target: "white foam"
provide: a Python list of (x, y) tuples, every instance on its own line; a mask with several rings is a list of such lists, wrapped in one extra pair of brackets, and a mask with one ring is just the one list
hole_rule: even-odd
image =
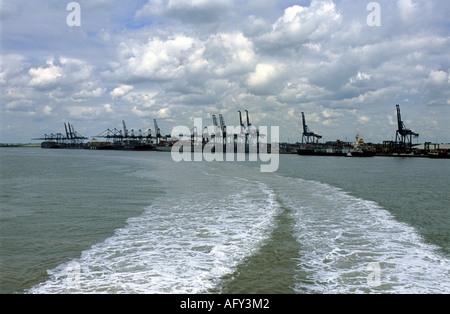
[[(275, 215), (280, 214), (278, 200), (287, 207), (295, 222), (295, 236), (301, 248), (298, 255), (298, 273), (296, 279), (296, 292), (325, 293), (450, 293), (449, 261), (438, 253), (436, 247), (425, 242), (411, 226), (397, 221), (390, 213), (374, 202), (355, 197), (337, 188), (322, 183), (285, 177), (274, 174), (264, 175), (239, 164), (191, 164), (188, 168), (176, 169), (177, 176), (163, 177), (163, 170), (141, 171), (139, 175), (161, 178), (161, 185), (168, 192), (155, 201), (141, 216), (129, 219), (127, 226), (116, 231), (115, 235), (85, 251), (75, 262), (79, 265), (79, 273), (73, 276), (69, 261), (50, 271), (50, 280), (30, 289), (31, 293), (205, 293), (216, 287), (222, 276), (232, 273), (238, 264), (257, 250), (272, 230)], [(187, 180), (195, 176), (195, 181)]]
[[(437, 248), (425, 242), (411, 226), (395, 220), (391, 214), (373, 202), (351, 196), (339, 189), (319, 183), (299, 180), (306, 190), (310, 188), (311, 198), (303, 198), (304, 202), (295, 212), (297, 223), (297, 237), (303, 248), (298, 259), (299, 267), (307, 272), (307, 277), (298, 279), (297, 290), (324, 293), (450, 293), (449, 262), (437, 253)], [(374, 277), (379, 281), (373, 281)]]
[[(235, 266), (258, 248), (262, 240), (269, 235), (273, 218), (278, 209), (274, 194), (267, 185), (245, 179), (228, 178), (215, 174), (203, 177), (202, 182), (196, 181), (196, 186), (188, 187), (184, 190), (176, 187), (168, 194), (160, 198), (141, 216), (129, 219), (127, 227), (116, 231), (115, 235), (85, 251), (80, 258), (72, 262), (79, 263), (81, 270), (76, 284), (68, 284), (67, 264), (63, 264), (49, 272), (50, 280), (31, 289), (31, 293), (201, 293), (215, 287), (221, 276), (233, 272)], [(215, 184), (219, 179), (221, 184)]]

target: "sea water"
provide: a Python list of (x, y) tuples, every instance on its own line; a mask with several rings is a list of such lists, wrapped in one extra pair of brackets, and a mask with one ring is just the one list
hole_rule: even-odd
[(360, 158), (281, 155), (279, 170), (275, 173), (260, 173), (260, 164), (253, 162), (174, 162), (168, 152), (140, 152), (61, 150), (44, 150), (37, 148), (0, 148), (1, 176), (0, 197), (1, 201), (0, 268), (2, 293), (364, 293), (450, 293), (450, 227), (450, 197), (448, 191), (449, 161), (417, 158)]

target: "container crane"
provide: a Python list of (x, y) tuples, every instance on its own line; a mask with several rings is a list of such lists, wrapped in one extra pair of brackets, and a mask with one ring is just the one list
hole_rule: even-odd
[(88, 139), (78, 133), (70, 123), (64, 123), (65, 135), (61, 133), (51, 134), (50, 135), (46, 134), (41, 138), (36, 138), (32, 140), (42, 140), (45, 141), (41, 143), (41, 148), (83, 148), (84, 144), (83, 141)]
[(310, 145), (311, 144), (315, 144), (316, 142), (315, 138), (316, 139), (318, 140), (322, 138), (322, 136), (314, 133), (309, 130), (307, 124), (306, 126), (306, 121), (305, 116), (303, 111), (302, 113), (303, 129), (302, 144)]
[(396, 135), (395, 146), (399, 151), (403, 153), (406, 152), (411, 152), (412, 150), (412, 138), (418, 138), (419, 134), (414, 132), (409, 129), (406, 128), (404, 123), (402, 120), (401, 116), (400, 105), (396, 105), (397, 116), (398, 126), (398, 130), (396, 131)]

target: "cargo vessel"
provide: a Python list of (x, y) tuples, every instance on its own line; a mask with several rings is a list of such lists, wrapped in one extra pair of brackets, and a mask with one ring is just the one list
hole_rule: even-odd
[(42, 140), (41, 144), (41, 148), (46, 149), (84, 149), (87, 145), (83, 142), (89, 138), (87, 138), (79, 134), (70, 123), (64, 123), (65, 134), (61, 133), (51, 134), (46, 134), (41, 138), (31, 139), (34, 140)]
[(129, 150), (136, 151), (151, 151), (155, 150), (156, 146), (155, 144), (146, 142), (136, 141), (124, 141), (108, 142), (104, 142), (90, 141), (86, 146), (87, 149), (96, 150), (121, 150), (125, 151)]
[(298, 151), (298, 155), (321, 156), (331, 156), (354, 157), (372, 157), (376, 155), (376, 149), (370, 145), (364, 143), (364, 140), (359, 138), (357, 134), (355, 143), (344, 143), (339, 140), (335, 142), (328, 142), (324, 144), (319, 143), (313, 144), (300, 144)]

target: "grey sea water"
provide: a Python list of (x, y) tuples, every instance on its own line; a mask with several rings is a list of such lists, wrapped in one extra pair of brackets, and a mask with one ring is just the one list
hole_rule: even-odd
[(280, 169), (275, 173), (261, 173), (259, 164), (251, 162), (174, 163), (169, 153), (68, 150), (44, 150), (37, 148), (0, 148), (1, 175), (0, 254), (1, 293), (450, 293), (450, 230), (449, 161), (408, 158), (357, 158), (280, 155)]

